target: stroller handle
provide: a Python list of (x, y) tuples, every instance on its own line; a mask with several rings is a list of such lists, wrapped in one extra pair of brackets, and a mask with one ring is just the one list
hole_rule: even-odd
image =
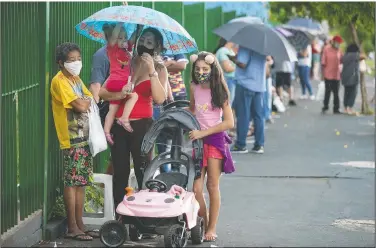
[(174, 101), (163, 106), (163, 111), (165, 111), (174, 107), (180, 108), (189, 107), (190, 101), (186, 100), (176, 100), (178, 101)]

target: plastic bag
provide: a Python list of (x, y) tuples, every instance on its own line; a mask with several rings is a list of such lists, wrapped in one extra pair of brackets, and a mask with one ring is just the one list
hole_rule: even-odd
[(316, 98), (317, 101), (321, 101), (324, 100), (325, 94), (325, 85), (324, 81), (321, 81), (318, 86), (318, 88)]
[(107, 143), (104, 131), (102, 125), (98, 107), (94, 100), (93, 100), (90, 107), (90, 112), (88, 112), (89, 122), (89, 145), (93, 158), (97, 154), (107, 149)]
[(360, 72), (366, 72), (367, 70), (367, 65), (365, 61), (366, 60), (361, 60), (359, 64), (359, 68)]

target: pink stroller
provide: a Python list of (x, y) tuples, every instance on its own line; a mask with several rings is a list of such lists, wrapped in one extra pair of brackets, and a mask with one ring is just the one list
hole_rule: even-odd
[[(141, 150), (145, 157), (154, 146), (155, 141), (162, 129), (167, 128), (173, 132), (173, 145), (171, 151), (163, 153), (155, 157), (150, 164), (144, 163), (144, 177), (141, 190), (129, 193), (125, 196), (123, 202), (117, 206), (116, 212), (122, 216), (122, 222), (118, 221), (111, 221), (107, 222), (101, 227), (100, 236), (102, 243), (108, 247), (117, 247), (122, 245), (125, 241), (127, 237), (127, 229), (124, 224), (129, 224), (129, 238), (133, 241), (141, 240), (142, 234), (154, 234), (163, 235), (165, 247), (185, 247), (189, 239), (195, 244), (202, 244), (204, 237), (204, 222), (202, 218), (198, 216), (199, 205), (193, 192), (193, 183), (195, 178), (199, 176), (199, 171), (202, 154), (202, 149), (203, 145), (201, 140), (192, 142), (192, 146), (195, 156), (183, 152), (181, 148), (182, 137), (184, 131), (199, 130), (200, 126), (192, 114), (184, 109), (176, 108), (164, 111), (160, 117), (152, 126), (144, 138)], [(187, 172), (186, 175), (180, 172), (174, 172), (162, 173), (153, 178), (153, 176), (158, 169), (165, 164), (178, 164), (185, 167)]]

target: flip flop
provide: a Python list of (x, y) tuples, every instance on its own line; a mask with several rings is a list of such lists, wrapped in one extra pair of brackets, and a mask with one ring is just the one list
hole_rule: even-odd
[(99, 231), (98, 229), (93, 229), (95, 230), (91, 230), (85, 231), (85, 234), (91, 236), (93, 238), (100, 238)]
[[(63, 238), (67, 239), (70, 239), (78, 241), (93, 241), (93, 236), (92, 238), (91, 236), (84, 233), (80, 234), (78, 234), (73, 236), (69, 235), (67, 235)], [(90, 237), (89, 239), (83, 238), (84, 237)]]

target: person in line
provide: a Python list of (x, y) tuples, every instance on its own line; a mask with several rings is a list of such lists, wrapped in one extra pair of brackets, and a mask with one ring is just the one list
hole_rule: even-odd
[[(218, 220), (220, 205), (220, 196), (219, 185), (220, 177), (222, 172), (231, 173), (235, 170), (228, 144), (230, 139), (227, 135), (226, 131), (234, 127), (234, 121), (231, 106), (229, 102), (229, 91), (224, 78), (222, 70), (219, 63), (214, 54), (207, 52), (201, 52), (198, 54), (193, 54), (190, 59), (192, 64), (192, 79), (189, 110), (195, 115), (200, 125), (201, 130), (194, 130), (189, 133), (191, 140), (203, 139), (204, 144), (203, 161), (201, 169), (201, 176), (194, 181), (194, 190), (196, 198), (200, 205), (199, 215), (203, 218), (206, 226), (205, 241), (215, 241), (217, 237), (216, 230), (216, 225)], [(207, 214), (207, 209), (203, 193), (203, 187), (205, 180), (207, 176), (207, 182), (206, 184), (210, 199), (209, 216)]]
[[(110, 67), (110, 63), (107, 54), (107, 46), (105, 45), (97, 50), (94, 54), (92, 58), (91, 79), (90, 78), (89, 90), (93, 96), (94, 99), (98, 106), (100, 114), (102, 125), (103, 127), (105, 122), (105, 118), (109, 110), (109, 105), (108, 101), (104, 101), (100, 99), (99, 94), (100, 89), (109, 76)], [(112, 175), (113, 172), (111, 155), (109, 156), (106, 174)]]
[(276, 83), (277, 93), (278, 95), (281, 99), (283, 102), (283, 95), (284, 87), (286, 87), (289, 99), (288, 105), (292, 106), (296, 106), (296, 102), (294, 100), (294, 95), (292, 85), (293, 64), (292, 62), (288, 61), (283, 61), (281, 62), (275, 62), (275, 66), (274, 68), (276, 72)]
[(228, 87), (230, 92), (230, 105), (232, 106), (234, 100), (235, 94), (236, 83), (235, 82), (235, 72), (236, 66), (229, 56), (233, 56), (232, 57), (236, 55), (234, 51), (235, 44), (231, 42), (226, 41), (225, 39), (221, 38), (219, 41), (218, 47), (214, 50), (214, 53), (219, 62), (224, 73), (224, 76)]
[(338, 34), (332, 38), (331, 45), (324, 48), (321, 60), (323, 75), (325, 83), (325, 95), (323, 103), (324, 105), (322, 109), (322, 113), (326, 113), (329, 108), (329, 102), (331, 93), (333, 92), (333, 114), (341, 114), (340, 110), (339, 91), (339, 82), (341, 78), (340, 73), (341, 75), (341, 70), (340, 66), (341, 66), (342, 53), (339, 48), (343, 40)]
[(312, 49), (310, 43), (307, 47), (298, 53), (298, 67), (299, 77), (302, 89), (302, 94), (300, 98), (301, 99), (308, 99), (308, 97), (306, 94), (306, 90), (308, 90), (310, 100), (314, 100), (315, 98), (312, 88), (310, 80), (310, 70), (312, 63)]
[(246, 141), (250, 120), (253, 119), (255, 142), (252, 152), (260, 154), (264, 153), (264, 105), (264, 93), (266, 90), (266, 74), (265, 70), (266, 56), (249, 49), (240, 46), (237, 57), (229, 57), (237, 66), (235, 75), (237, 82), (235, 93), (234, 109), (237, 121), (236, 124), (236, 128), (237, 136), (235, 144), (231, 150), (235, 153), (248, 153), (248, 150), (246, 146)]
[(265, 122), (268, 123), (272, 124), (273, 123), (272, 114), (272, 92), (273, 90), (271, 70), (274, 65), (274, 61), (272, 57), (273, 56), (267, 56), (266, 61), (266, 86), (266, 90), (264, 94), (264, 114)]
[[(137, 43), (136, 54), (132, 64), (133, 70), (134, 90), (139, 96), (139, 97), (129, 117), (133, 132), (127, 132), (122, 126), (115, 122), (111, 130), (115, 144), (110, 147), (113, 166), (113, 193), (115, 206), (117, 206), (123, 199), (125, 193), (124, 189), (128, 186), (128, 181), (130, 173), (130, 155), (132, 154), (134, 169), (138, 184), (138, 189), (142, 188), (143, 175), (141, 170), (143, 159), (141, 156), (141, 146), (144, 136), (149, 129), (152, 123), (153, 109), (153, 101), (158, 104), (162, 104), (167, 98), (166, 92), (168, 80), (168, 74), (160, 55), (164, 50), (163, 45), (163, 36), (157, 29), (151, 28), (147, 28), (143, 30)], [(123, 100), (127, 95), (126, 89), (120, 92), (109, 92), (106, 87), (107, 81), (100, 89), (99, 95), (102, 99), (110, 101), (115, 100)], [(121, 104), (115, 116), (120, 117), (123, 113), (125, 104)], [(150, 161), (151, 156), (145, 158)]]
[(320, 79), (320, 61), (321, 47), (320, 47), (318, 39), (314, 39), (312, 42), (312, 67), (311, 71), (312, 71), (311, 75), (313, 80), (319, 81)]
[[(184, 54), (177, 54), (175, 55), (169, 55), (171, 56), (164, 55), (164, 64), (167, 69), (168, 73), (168, 102), (183, 100), (187, 100), (187, 96), (185, 84), (182, 75), (182, 73), (186, 68), (188, 61)], [(160, 154), (167, 151), (167, 143), (172, 140), (169, 140), (167, 135), (168, 129), (164, 129), (156, 139), (157, 152)], [(167, 164), (161, 168), (161, 172), (167, 172), (171, 170), (175, 171), (179, 171), (178, 167), (174, 165)], [(164, 106), (156, 105), (155, 103), (153, 116), (154, 120), (159, 118), (161, 109)], [(167, 102), (163, 103), (167, 105)]]
[[(123, 86), (128, 93), (127, 97), (125, 100), (125, 109), (121, 117), (118, 118), (117, 122), (125, 128), (129, 133), (133, 131), (129, 121), (129, 116), (138, 98), (138, 94), (132, 91), (132, 83), (129, 79), (130, 75), (130, 66), (129, 64), (132, 56), (131, 54), (133, 43), (127, 40), (126, 33), (123, 23), (120, 22), (116, 24), (104, 24), (103, 29), (107, 43), (107, 53), (110, 63), (110, 74), (106, 86), (108, 91), (113, 92), (119, 92), (123, 90)], [(109, 110), (106, 116), (104, 126), (104, 130), (106, 138), (109, 144), (113, 146), (114, 142), (110, 133), (111, 128), (115, 120), (115, 115), (119, 108), (121, 101), (110, 101)]]
[[(232, 60), (229, 58), (235, 56), (237, 51), (237, 45), (231, 42), (227, 42), (224, 38), (220, 38), (219, 43), (217, 47), (213, 52), (218, 60), (224, 73), (225, 78), (230, 94), (230, 103), (232, 107), (234, 105), (233, 104), (235, 96), (235, 91), (236, 85), (235, 72), (236, 66)], [(230, 138), (235, 136), (235, 131), (234, 129), (229, 131)]]
[(172, 97), (171, 101), (172, 100), (176, 101), (183, 100), (187, 100), (187, 94), (185, 84), (182, 75), (183, 72), (186, 68), (187, 63), (188, 65), (188, 60), (184, 54), (177, 54), (175, 55), (164, 55), (164, 64), (167, 69), (168, 73), (169, 84), (171, 89)]
[(350, 44), (347, 48), (345, 53), (341, 60), (343, 67), (341, 74), (341, 81), (345, 89), (344, 92), (344, 99), (343, 97), (344, 105), (344, 112), (349, 115), (353, 115), (357, 113), (353, 111), (353, 108), (357, 94), (358, 89), (360, 81), (360, 72), (359, 67), (360, 61), (365, 59), (366, 57), (365, 55), (360, 53), (359, 47), (355, 44)]
[(56, 62), (60, 69), (57, 74), (53, 77), (50, 89), (52, 104), (52, 109), (55, 126), (60, 146), (63, 152), (64, 189), (63, 196), (66, 209), (68, 223), (68, 231), (65, 237), (81, 241), (90, 241), (94, 237), (98, 237), (98, 233), (91, 231), (87, 231), (83, 221), (83, 217), (85, 193), (85, 187), (93, 184), (93, 160), (88, 143), (89, 133), (89, 127), (88, 112), (92, 100), (92, 96), (79, 76), (82, 67), (81, 54), (80, 48), (75, 43), (63, 43), (56, 47)]

